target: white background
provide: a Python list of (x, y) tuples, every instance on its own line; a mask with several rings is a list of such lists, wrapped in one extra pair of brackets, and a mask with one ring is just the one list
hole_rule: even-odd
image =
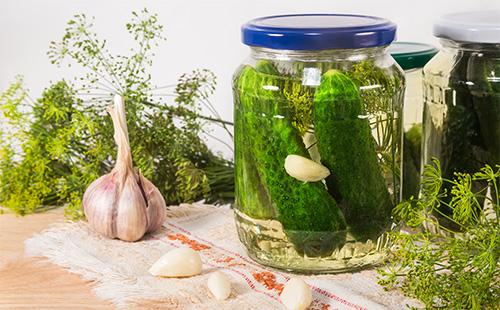
[[(240, 26), (248, 20), (260, 16), (277, 14), (327, 12), (369, 14), (388, 18), (398, 25), (398, 39), (402, 41), (417, 41), (439, 45), (432, 35), (432, 23), (437, 17), (448, 12), (495, 8), (500, 9), (500, 0), (423, 0), (419, 1), (397, 0), (331, 0), (327, 1), (319, 0), (257, 0), (247, 1), (225, 0), (196, 1), (192, 0), (130, 1), (83, 0), (79, 1), (61, 0), (0, 0), (0, 90), (4, 90), (17, 74), (23, 75), (33, 98), (38, 96), (50, 81), (56, 81), (64, 77), (68, 79), (82, 73), (76, 68), (59, 68), (49, 63), (46, 53), (50, 40), (60, 41), (67, 21), (76, 13), (83, 13), (96, 18), (96, 30), (101, 37), (108, 39), (110, 50), (115, 53), (127, 53), (131, 43), (124, 26), (133, 10), (139, 11), (144, 7), (159, 14), (160, 23), (164, 25), (167, 41), (159, 47), (152, 71), (154, 82), (159, 85), (174, 83), (180, 74), (196, 68), (209, 68), (218, 76), (218, 89), (211, 100), (225, 119), (232, 120), (231, 75), (247, 54), (249, 49), (240, 42)], [(231, 158), (231, 151), (215, 141), (208, 141), (211, 147)], [(224, 134), (219, 131), (215, 131), (219, 136)]]

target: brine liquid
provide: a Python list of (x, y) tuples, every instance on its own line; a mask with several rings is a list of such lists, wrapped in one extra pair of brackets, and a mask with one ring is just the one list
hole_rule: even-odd
[(293, 245), (287, 238), (280, 222), (276, 220), (260, 220), (254, 219), (235, 209), (236, 224), (240, 240), (246, 246), (248, 255), (256, 261), (265, 265), (284, 270), (302, 273), (337, 273), (356, 270), (364, 268), (378, 265), (383, 262), (388, 253), (389, 243), (388, 235), (384, 234), (374, 241), (370, 240), (363, 242), (357, 242), (348, 232), (345, 244), (341, 248), (335, 249), (331, 255), (324, 257), (310, 257), (298, 254)]

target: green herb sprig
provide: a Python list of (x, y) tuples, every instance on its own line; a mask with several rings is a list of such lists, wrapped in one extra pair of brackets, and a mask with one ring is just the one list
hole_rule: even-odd
[[(153, 62), (154, 48), (164, 40), (163, 28), (158, 22), (158, 17), (145, 9), (138, 13), (133, 12), (131, 21), (125, 25), (135, 44), (130, 55), (116, 55), (109, 51), (106, 40), (100, 39), (92, 29), (94, 21), (83, 14), (77, 15), (68, 23), (61, 41), (50, 43), (48, 57), (54, 65), (75, 64), (87, 70), (85, 74), (71, 82), (65, 81), (58, 82), (47, 88), (38, 100), (30, 99), (21, 79), (16, 80), (0, 97), (0, 118), (5, 125), (0, 133), (0, 205), (21, 214), (45, 210), (54, 206), (66, 204), (66, 215), (72, 219), (84, 217), (81, 208), (81, 198), (88, 184), (101, 175), (109, 172), (114, 164), (115, 149), (112, 124), (105, 110), (112, 100), (113, 95), (120, 94), (126, 98), (126, 110), (130, 140), (135, 166), (160, 189), (169, 204), (205, 199), (211, 202), (232, 201), (234, 185), (233, 163), (211, 152), (201, 137), (202, 133), (210, 134), (209, 123), (219, 124), (231, 137), (230, 122), (222, 120), (208, 99), (216, 87), (216, 79), (213, 73), (205, 69), (193, 71), (180, 77), (177, 83), (163, 86), (154, 85), (149, 71)], [(206, 106), (212, 115), (202, 115), (202, 106)]]
[[(403, 202), (394, 209), (394, 215), (401, 225), (408, 227), (412, 232), (403, 231), (390, 233), (395, 245), (387, 266), (379, 271), (381, 284), (388, 289), (398, 287), (406, 294), (422, 301), (427, 308), (460, 309), (498, 309), (500, 298), (500, 199), (499, 194), (500, 166), (492, 167), (487, 165), (474, 174), (456, 174), (453, 180), (444, 179), (441, 174), (440, 163), (435, 159), (432, 164), (426, 166), (422, 178), (422, 187), (420, 198)], [(443, 203), (453, 211), (450, 217), (439, 210)], [(476, 191), (472, 185), (474, 182), (488, 185)], [(451, 221), (458, 230), (448, 228)], [(446, 219), (447, 225), (442, 224), (442, 219)], [(445, 188), (452, 188), (448, 193)]]

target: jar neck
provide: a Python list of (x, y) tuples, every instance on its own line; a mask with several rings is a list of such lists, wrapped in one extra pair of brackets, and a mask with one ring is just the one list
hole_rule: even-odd
[(440, 39), (440, 43), (445, 50), (455, 50), (470, 51), (474, 51), (493, 52), (500, 53), (500, 44), (488, 43), (466, 42), (456, 41), (448, 39)]
[(376, 58), (380, 56), (384, 56), (387, 52), (388, 45), (376, 47), (355, 49), (343, 49), (321, 50), (309, 50), (305, 51), (301, 50), (281, 50), (258, 47), (251, 47), (251, 56), (256, 59), (264, 59), (280, 61), (291, 61), (314, 62), (336, 61), (341, 60), (358, 61), (370, 58)]

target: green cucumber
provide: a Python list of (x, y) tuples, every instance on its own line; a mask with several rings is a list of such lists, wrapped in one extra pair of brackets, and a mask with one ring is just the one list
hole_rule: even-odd
[(255, 161), (245, 134), (247, 127), (244, 121), (242, 108), (239, 106), (235, 106), (234, 116), (235, 160), (235, 186), (236, 198), (235, 202), (238, 210), (253, 218), (260, 219), (271, 219), (275, 218), (275, 213), (267, 190), (260, 181), (261, 179), (255, 166)]
[(331, 170), (331, 176), (327, 179), (327, 183), (344, 214), (346, 220), (351, 232), (356, 239), (363, 241), (369, 239), (374, 240), (390, 226), (393, 205), (386, 183), (379, 166), (375, 143), (368, 118), (359, 118), (365, 111), (358, 87), (348, 76), (337, 70), (329, 70), (323, 76), (320, 84), (316, 91), (314, 100), (314, 127), (318, 143), (318, 147), (323, 164)]
[(288, 175), (284, 168), (284, 161), (289, 154), (293, 154), (308, 157), (308, 153), (299, 134), (288, 119), (281, 90), (281, 80), (276, 76), (262, 72), (272, 72), (272, 65), (266, 62), (260, 62), (257, 66), (257, 70), (249, 66), (243, 66), (235, 83), (239, 103), (243, 112), (242, 116), (247, 126), (245, 136), (249, 141), (257, 170), (268, 191), (274, 207), (277, 219), (283, 226), (285, 233), (298, 252), (311, 257), (331, 255), (333, 250), (344, 243), (346, 226), (344, 218), (335, 201), (329, 194), (321, 182), (305, 183), (297, 180)]

